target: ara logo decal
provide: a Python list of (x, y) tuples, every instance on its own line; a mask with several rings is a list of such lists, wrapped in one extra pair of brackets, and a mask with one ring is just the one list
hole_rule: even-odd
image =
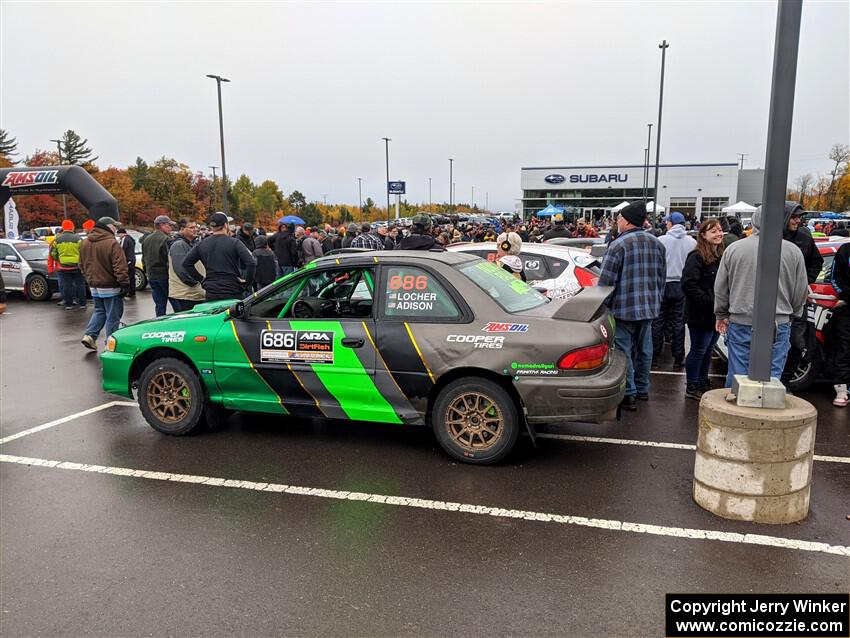
[(141, 339), (158, 339), (164, 343), (183, 343), (185, 336), (185, 331), (159, 331), (157, 332), (148, 332), (142, 334)]
[(48, 170), (46, 171), (13, 171), (7, 174), (2, 185), (11, 189), (37, 185), (49, 185), (58, 183), (58, 170)]
[(512, 323), (488, 322), (482, 329), (482, 331), (490, 333), (524, 333), (528, 331), (528, 324)]

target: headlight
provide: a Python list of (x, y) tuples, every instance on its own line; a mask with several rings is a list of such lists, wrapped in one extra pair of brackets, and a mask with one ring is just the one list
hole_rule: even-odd
[(114, 352), (116, 348), (117, 344), (117, 342), (114, 336), (110, 336), (107, 340), (106, 346), (106, 350), (110, 352)]

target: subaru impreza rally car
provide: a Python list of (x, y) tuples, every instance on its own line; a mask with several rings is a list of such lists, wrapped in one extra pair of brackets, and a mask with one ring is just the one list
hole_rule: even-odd
[(533, 424), (573, 420), (596, 421), (614, 419), (624, 392), (626, 360), (613, 346), (614, 324), (603, 304), (611, 289), (588, 287), (569, 300), (552, 301), (494, 264), (464, 253), (394, 251), (353, 253), (319, 259), (241, 301), (210, 302), (179, 313), (125, 327), (112, 335), (102, 356), (104, 390), (127, 397), (136, 393), (143, 415), (153, 428), (165, 434), (182, 435), (193, 431), (203, 419), (212, 424), (232, 410), (389, 423), (431, 425), (441, 446), (454, 458), (471, 463), (493, 463), (511, 451), (523, 426), (533, 432)]

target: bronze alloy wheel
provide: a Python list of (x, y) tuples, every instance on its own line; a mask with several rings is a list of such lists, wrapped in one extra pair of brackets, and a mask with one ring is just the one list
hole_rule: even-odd
[(46, 288), (47, 285), (44, 279), (40, 277), (35, 277), (30, 281), (29, 290), (30, 296), (36, 299), (40, 299), (45, 296), (47, 291)]
[(493, 398), (480, 392), (466, 392), (455, 397), (446, 408), (444, 421), (450, 437), (461, 447), (471, 451), (482, 451), (490, 449), (498, 443), (502, 436), (504, 430), (502, 413)]
[(177, 423), (184, 419), (189, 412), (192, 404), (192, 396), (186, 380), (180, 375), (172, 371), (164, 370), (157, 373), (150, 381), (147, 388), (147, 402), (152, 413), (164, 423)]

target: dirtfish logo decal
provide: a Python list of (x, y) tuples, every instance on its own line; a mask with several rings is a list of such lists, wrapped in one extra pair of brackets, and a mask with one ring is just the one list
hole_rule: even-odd
[(165, 343), (183, 343), (185, 336), (185, 331), (160, 331), (158, 332), (149, 332), (142, 334), (141, 339), (158, 339)]
[(50, 170), (48, 171), (14, 171), (7, 174), (2, 185), (11, 189), (25, 187), (35, 185), (49, 185), (58, 183), (58, 170)]

